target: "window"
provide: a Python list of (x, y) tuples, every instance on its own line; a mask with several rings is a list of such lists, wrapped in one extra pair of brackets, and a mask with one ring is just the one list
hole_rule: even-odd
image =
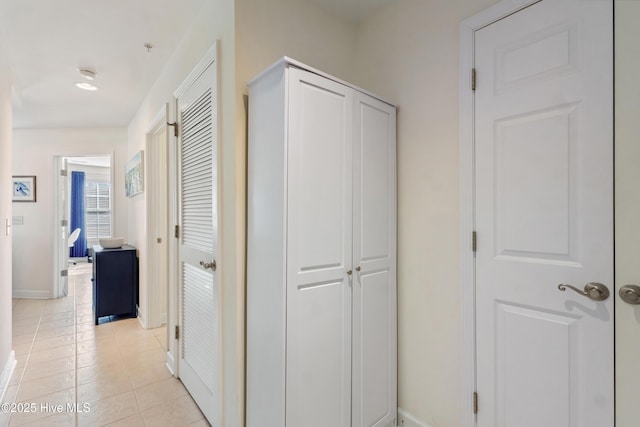
[(85, 185), (86, 233), (87, 239), (97, 239), (105, 237), (111, 237), (111, 223), (110, 184), (101, 182), (91, 182), (87, 181)]

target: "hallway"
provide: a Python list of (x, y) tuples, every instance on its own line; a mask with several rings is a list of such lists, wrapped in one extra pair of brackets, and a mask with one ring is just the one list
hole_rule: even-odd
[[(144, 330), (137, 319), (110, 320), (95, 327), (92, 312), (91, 264), (79, 264), (70, 268), (68, 297), (52, 300), (13, 299), (13, 347), (16, 353), (17, 364), (3, 403), (15, 401), (14, 410), (30, 409), (30, 413), (7, 413), (0, 411), (0, 426), (153, 426), (209, 426), (202, 414), (180, 381), (172, 377), (165, 365), (166, 353), (166, 329)], [(77, 403), (77, 413), (67, 411), (67, 405)], [(61, 404), (62, 412), (56, 413), (53, 408)]]

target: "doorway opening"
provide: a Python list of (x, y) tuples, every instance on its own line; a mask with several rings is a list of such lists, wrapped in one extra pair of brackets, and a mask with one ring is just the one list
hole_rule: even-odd
[(94, 155), (55, 156), (54, 161), (54, 229), (55, 260), (54, 266), (53, 297), (62, 297), (68, 295), (68, 276), (70, 267), (85, 263), (91, 262), (92, 247), (99, 244), (99, 239), (113, 236), (114, 230), (113, 153), (112, 154)]

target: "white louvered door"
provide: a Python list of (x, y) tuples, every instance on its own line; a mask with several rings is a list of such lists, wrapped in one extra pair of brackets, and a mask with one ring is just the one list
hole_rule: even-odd
[(210, 62), (204, 71), (196, 69), (188, 87), (178, 96), (179, 146), (178, 150), (179, 170), (179, 217), (181, 230), (179, 246), (180, 298), (179, 376), (205, 416), (213, 425), (217, 425), (220, 418), (219, 404), (220, 374), (219, 341), (219, 289), (215, 264), (217, 253), (218, 228), (217, 211), (217, 136), (216, 75), (215, 62)]

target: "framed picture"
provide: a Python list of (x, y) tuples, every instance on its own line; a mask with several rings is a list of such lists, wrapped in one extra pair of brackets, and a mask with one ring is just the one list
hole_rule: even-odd
[(143, 192), (144, 188), (143, 187), (143, 151), (139, 151), (125, 166), (125, 189), (127, 197), (132, 197)]
[(36, 202), (36, 176), (12, 176), (12, 202)]

